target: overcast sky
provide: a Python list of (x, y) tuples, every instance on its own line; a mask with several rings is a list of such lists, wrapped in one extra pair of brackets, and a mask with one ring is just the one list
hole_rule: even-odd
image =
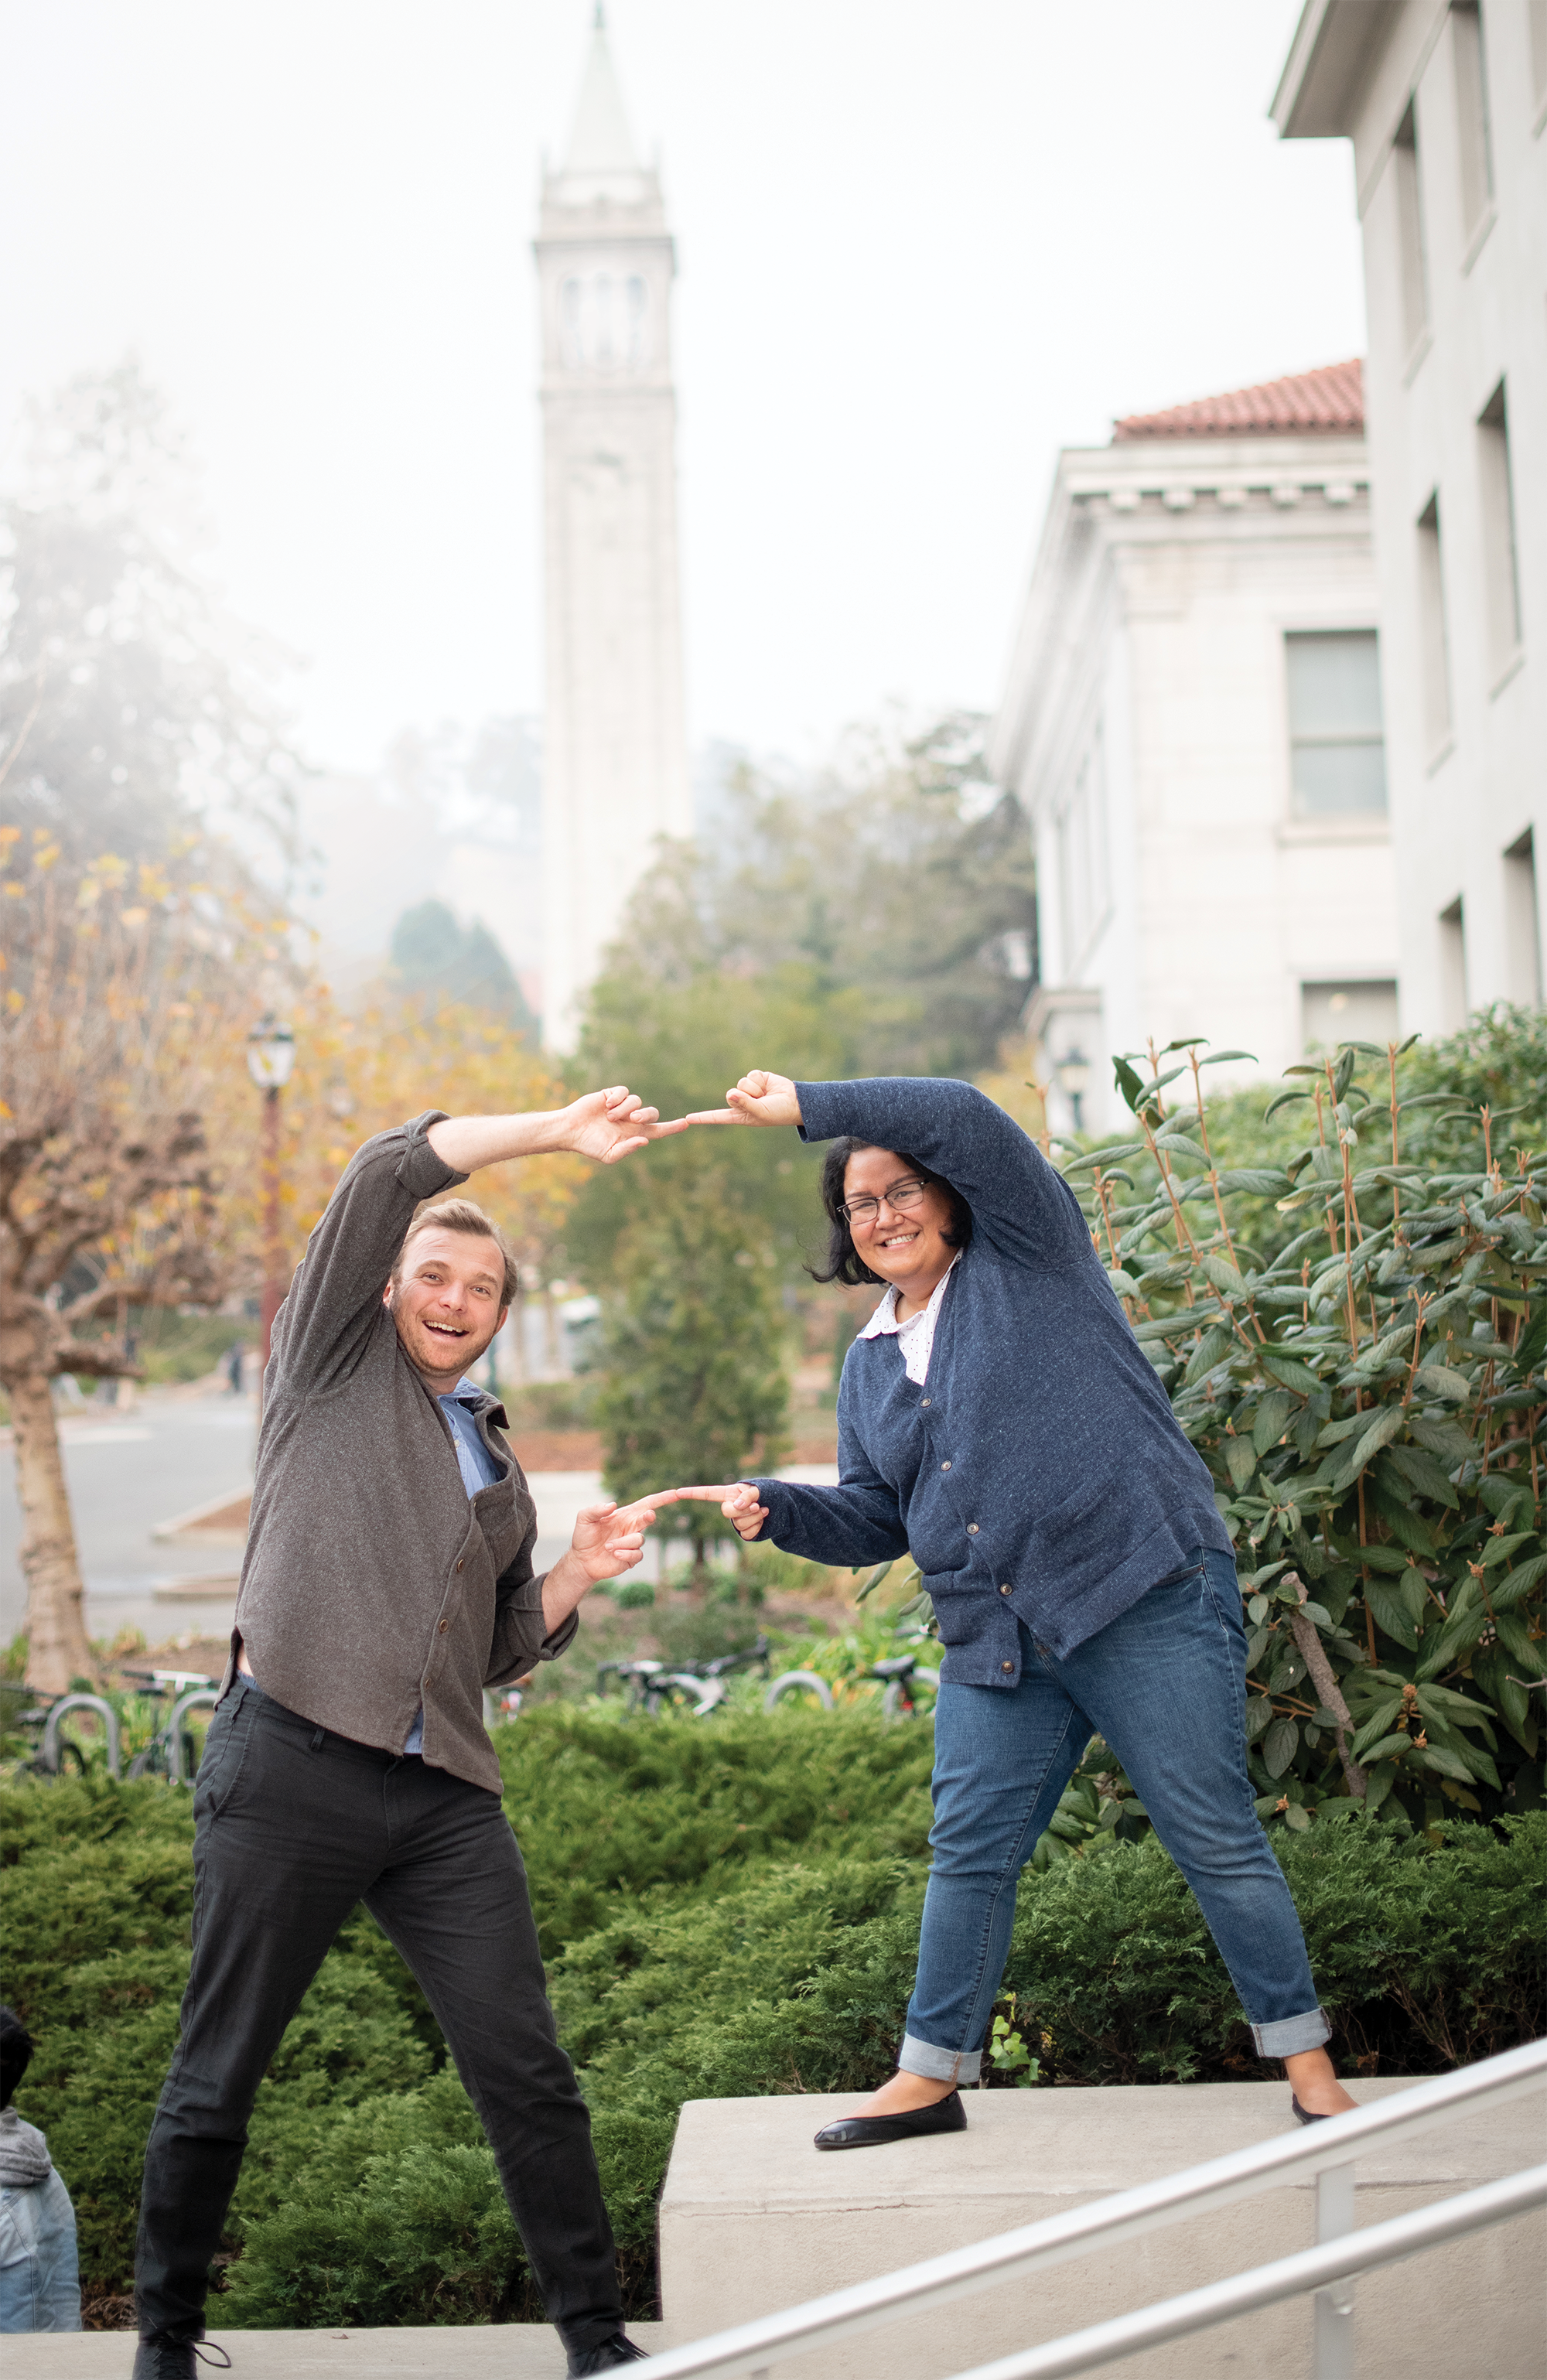
[[(660, 152), (679, 261), (676, 322), (689, 701), (693, 733), (803, 753), (883, 703), (992, 705), (1058, 446), (1104, 441), (1113, 417), (1333, 361), (1363, 350), (1362, 282), (1346, 143), (1278, 143), (1264, 114), (1300, 5), (1297, 0), (609, 0), (614, 48), (638, 138)], [(233, 607), (302, 657), (296, 698), (306, 743), (323, 763), (369, 768), (401, 724), (540, 709), (542, 615), (533, 236), (540, 152), (563, 148), (589, 36), (588, 0), (0, 0), (0, 473), (15, 472), (21, 398), (132, 347), (172, 398), (203, 461), (215, 570)]]

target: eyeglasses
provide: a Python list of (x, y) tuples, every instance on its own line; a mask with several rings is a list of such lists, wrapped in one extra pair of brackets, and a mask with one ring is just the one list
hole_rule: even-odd
[(875, 1219), (883, 1203), (889, 1205), (895, 1211), (905, 1212), (916, 1207), (931, 1184), (915, 1177), (907, 1177), (890, 1186), (882, 1198), (867, 1196), (859, 1197), (839, 1206), (838, 1212), (852, 1227), (858, 1223), (868, 1223)]

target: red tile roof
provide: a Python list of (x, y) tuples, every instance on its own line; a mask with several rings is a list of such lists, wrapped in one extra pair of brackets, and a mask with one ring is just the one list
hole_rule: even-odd
[(1145, 439), (1293, 433), (1348, 433), (1363, 431), (1362, 365), (1358, 358), (1260, 385), (1170, 407), (1151, 414), (1128, 416), (1114, 422), (1114, 443)]

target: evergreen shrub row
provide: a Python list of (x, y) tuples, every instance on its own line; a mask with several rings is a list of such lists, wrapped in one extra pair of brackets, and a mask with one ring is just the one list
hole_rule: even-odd
[[(560, 2024), (586, 2088), (633, 2312), (652, 2306), (654, 2206), (679, 2107), (687, 2097), (866, 2088), (887, 2071), (911, 1982), (924, 1876), (931, 1730), (883, 1726), (868, 1710), (723, 1714), (713, 1721), (624, 1719), (550, 1704), (498, 1731), (508, 1811), (525, 1851)], [(232, 2222), (221, 2323), (236, 2326), (336, 2326), (537, 2318), (539, 2313), (479, 2127), (412, 1978), (362, 1912), (324, 1963), (262, 2086)], [(142, 2145), (175, 2035), (191, 1909), (189, 1797), (157, 1779), (116, 1786), (96, 1776), (6, 1791), (1, 1987), (40, 2041), (18, 2104), (43, 2129), (78, 2204), (87, 2291), (100, 2300), (128, 2289)], [(1346, 2069), (1415, 2073), (1493, 2052), (1540, 2030), (1544, 1960), (1539, 1898), (1547, 1863), (1547, 1815), (1408, 1830), (1346, 1805), (1346, 1822), (1278, 1836)], [(1258, 2076), (1229, 1982), (1178, 1875), (1155, 1842), (1106, 1830), (1023, 1882), (1006, 1986), (1045, 2084)]]

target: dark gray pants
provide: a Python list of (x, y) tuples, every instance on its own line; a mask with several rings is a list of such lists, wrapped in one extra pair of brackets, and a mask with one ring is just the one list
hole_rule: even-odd
[(588, 2113), (554, 2029), (520, 1853), (496, 1796), (412, 1757), (398, 1758), (323, 1731), (238, 1680), (213, 1718), (195, 1791), (193, 1956), (176, 2054), (155, 2115), (146, 2153), (137, 2260), (140, 2329), (201, 2335), (211, 2260), (219, 2245), (259, 2084), (286, 2027), (341, 1925), (361, 1900), (410, 1966), (444, 2030), (459, 2074), (483, 2125), (550, 2318), (574, 2352), (600, 2344), (623, 2325), (614, 2246), (591, 2146)]

